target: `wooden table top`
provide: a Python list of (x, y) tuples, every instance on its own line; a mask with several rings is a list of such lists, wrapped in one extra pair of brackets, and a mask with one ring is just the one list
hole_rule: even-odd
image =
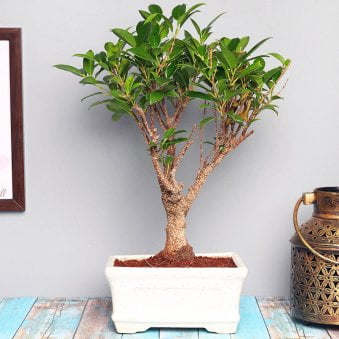
[(249, 339), (284, 338), (288, 339), (299, 338), (314, 338), (318, 339), (332, 338), (339, 339), (339, 327), (330, 327), (306, 324), (292, 319), (289, 315), (289, 301), (285, 298), (242, 296), (240, 306), (241, 320), (236, 334), (218, 334), (210, 333), (202, 329), (151, 329), (146, 332), (134, 334), (127, 334), (123, 335), (116, 333), (110, 317), (111, 313), (111, 298), (105, 298), (27, 298), (0, 298), (0, 339), (21, 338), (30, 339), (47, 338), (108, 339), (126, 338), (135, 339), (173, 339), (177, 338), (192, 339), (229, 339), (234, 338)]

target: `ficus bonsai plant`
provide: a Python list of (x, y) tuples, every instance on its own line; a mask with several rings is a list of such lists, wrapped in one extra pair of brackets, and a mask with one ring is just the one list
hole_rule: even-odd
[[(282, 99), (276, 91), (277, 84), (288, 68), (291, 61), (276, 53), (257, 54), (257, 50), (269, 37), (248, 48), (250, 40), (248, 36), (232, 38), (226, 37), (210, 40), (213, 24), (221, 15), (217, 17), (204, 27), (200, 26), (193, 18), (203, 4), (199, 3), (189, 8), (184, 4), (176, 5), (169, 16), (165, 14), (160, 6), (155, 4), (148, 5), (148, 10), (140, 10), (141, 19), (134, 28), (127, 29), (115, 28), (111, 30), (117, 39), (105, 43), (103, 51), (96, 52), (89, 50), (83, 54), (74, 54), (82, 59), (81, 68), (60, 64), (55, 67), (72, 73), (81, 78), (79, 83), (94, 87), (96, 92), (84, 98), (100, 97), (91, 106), (103, 105), (113, 113), (112, 118), (115, 122), (127, 118), (133, 120), (145, 143), (151, 159), (160, 189), (162, 202), (167, 215), (166, 242), (164, 249), (157, 255), (170, 262), (193, 260), (195, 255), (186, 238), (186, 217), (206, 180), (223, 159), (253, 133), (253, 123), (257, 121), (262, 111), (269, 110), (277, 113), (276, 101)], [(199, 161), (194, 182), (187, 186), (177, 178), (177, 171), (183, 159), (194, 143), (198, 143)], [(187, 130), (181, 127), (183, 117), (188, 114), (195, 116), (196, 122)], [(279, 64), (273, 68), (267, 68), (266, 61), (273, 56)], [(193, 101), (199, 103), (199, 112), (194, 108), (188, 109), (189, 104)]]

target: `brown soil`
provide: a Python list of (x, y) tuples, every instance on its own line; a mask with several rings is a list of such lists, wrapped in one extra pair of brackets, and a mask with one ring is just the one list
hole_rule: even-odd
[(190, 260), (176, 260), (164, 258), (160, 253), (156, 255), (146, 259), (138, 260), (122, 260), (116, 259), (113, 266), (126, 267), (229, 267), (233, 268), (236, 267), (235, 263), (231, 257), (215, 257), (197, 256)]

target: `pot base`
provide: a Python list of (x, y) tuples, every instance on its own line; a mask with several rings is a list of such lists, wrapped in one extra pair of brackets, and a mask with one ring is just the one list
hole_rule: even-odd
[(209, 332), (213, 332), (219, 334), (230, 334), (235, 333), (237, 328), (238, 322), (224, 323), (225, 322), (212, 324), (210, 323), (175, 323), (168, 324), (170, 323), (150, 323), (124, 322), (114, 321), (112, 317), (117, 333), (132, 334), (139, 332), (144, 332), (152, 328), (204, 328)]

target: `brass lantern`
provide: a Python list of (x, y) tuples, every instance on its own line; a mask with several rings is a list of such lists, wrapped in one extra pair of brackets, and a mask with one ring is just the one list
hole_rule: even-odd
[[(316, 189), (311, 193), (305, 193), (297, 202), (294, 211), (294, 224), (296, 233), (291, 239), (292, 248), (291, 259), (291, 312), (293, 317), (306, 321), (323, 324), (339, 325), (339, 187), (325, 187)], [(302, 202), (304, 205), (313, 204), (314, 208), (313, 216), (299, 228), (297, 217), (299, 208)]]

